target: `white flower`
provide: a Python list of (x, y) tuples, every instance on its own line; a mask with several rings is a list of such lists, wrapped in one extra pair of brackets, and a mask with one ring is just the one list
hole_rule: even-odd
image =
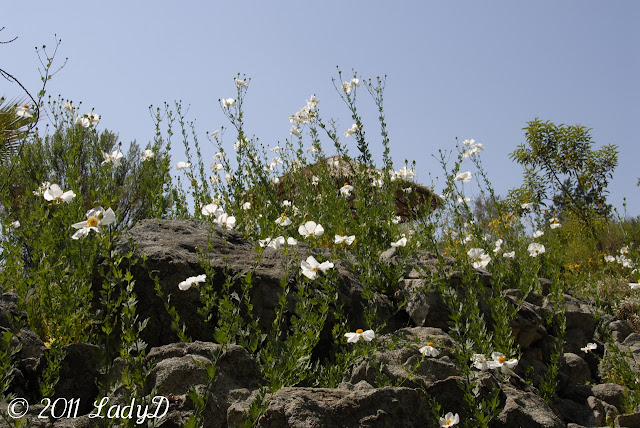
[(621, 254), (627, 254), (629, 250), (629, 247), (627, 246), (622, 247), (619, 251), (620, 253)]
[(477, 143), (470, 146), (470, 149), (465, 151), (463, 156), (466, 158), (474, 156), (481, 151), (485, 149), (483, 145), (481, 143)]
[(501, 245), (502, 245), (504, 241), (501, 239), (497, 239), (499, 240), (495, 241), (495, 247), (493, 251), (495, 253), (499, 252), (501, 249)]
[(342, 83), (342, 89), (348, 94), (350, 93), (352, 88), (355, 87), (359, 87), (359, 79), (355, 78), (354, 77), (351, 81)]
[(347, 137), (348, 137), (356, 133), (356, 132), (359, 128), (357, 124), (354, 123), (351, 128), (347, 129), (344, 134), (346, 138)]
[(306, 260), (301, 262), (301, 266), (302, 274), (313, 281), (317, 276), (317, 272), (320, 271), (325, 272), (329, 269), (334, 268), (334, 264), (330, 262), (326, 261), (320, 264), (313, 256), (309, 256)]
[(291, 224), (292, 223), (291, 219), (288, 218), (285, 213), (282, 213), (275, 221), (276, 224), (282, 226), (287, 226)]
[(184, 281), (180, 282), (178, 286), (180, 290), (185, 291), (189, 289), (192, 285), (195, 285), (199, 283), (206, 282), (206, 274), (202, 274), (197, 276), (188, 278)]
[[(290, 134), (296, 137), (300, 137), (301, 135), (301, 133), (298, 127), (296, 126), (292, 126), (290, 129)], [(307, 150), (309, 150), (308, 148)]]
[(512, 369), (518, 364), (518, 359), (513, 359), (507, 360), (503, 354), (498, 352), (492, 352), (492, 361), (487, 361), (487, 367), (490, 369), (500, 369), (502, 373), (507, 374), (512, 373)]
[(10, 222), (10, 226), (16, 229), (20, 227), (21, 225), (20, 221), (16, 220), (17, 221)]
[(215, 152), (214, 159), (216, 160), (220, 160), (224, 159), (225, 155), (225, 153), (223, 152), (217, 152), (216, 154)]
[(347, 183), (345, 183), (345, 185), (339, 189), (340, 193), (344, 196), (347, 197), (351, 196), (351, 193), (354, 189), (355, 188)]
[(154, 157), (154, 152), (150, 149), (146, 149), (141, 155), (141, 161), (146, 161)]
[(515, 258), (515, 251), (510, 251), (512, 252), (505, 253), (504, 252), (503, 257), (508, 258)]
[[(407, 187), (402, 189), (405, 194), (409, 194), (411, 193), (413, 189), (411, 187)], [(467, 199), (471, 200), (468, 198), (467, 198)]]
[(240, 141), (236, 141), (234, 144), (234, 150), (236, 150), (236, 151), (241, 147), (245, 145), (246, 145), (246, 140), (242, 142)]
[(231, 183), (232, 179), (233, 181), (234, 176), (228, 173), (225, 174), (225, 179), (226, 183)]
[(215, 175), (209, 177), (209, 180), (211, 184), (216, 184), (220, 182), (220, 180), (219, 176)]
[(532, 207), (532, 203), (522, 203), (521, 206), (521, 208), (526, 210), (527, 209), (531, 208)]
[(537, 230), (537, 231), (533, 233), (533, 238), (536, 239), (544, 235), (544, 232), (543, 232), (539, 230)]
[(441, 428), (446, 427), (450, 427), (459, 423), (459, 416), (456, 412), (455, 416), (452, 412), (448, 412), (444, 417), (445, 418), (440, 418), (439, 423)]
[(590, 351), (597, 349), (597, 344), (595, 343), (588, 343), (585, 347), (579, 348), (586, 353), (587, 353)]
[(51, 183), (47, 181), (48, 182), (43, 182), (37, 190), (33, 191), (33, 194), (37, 196), (40, 196), (50, 187)]
[(373, 330), (368, 330), (364, 331), (361, 329), (357, 329), (355, 333), (351, 332), (349, 333), (345, 333), (345, 337), (347, 337), (347, 343), (355, 343), (362, 339), (367, 342), (371, 341), (375, 338), (375, 334)]
[[(275, 147), (270, 149), (271, 152), (279, 152), (281, 149), (280, 145)], [(278, 157), (277, 159), (279, 159)], [(282, 163), (281, 161), (280, 163)]]
[(54, 201), (59, 202), (61, 201), (69, 203), (75, 198), (76, 194), (72, 191), (63, 192), (58, 184), (51, 184), (48, 189), (44, 192), (43, 196), (45, 200), (50, 201)]
[(270, 181), (275, 185), (279, 184), (280, 180), (279, 177), (272, 177)]
[(338, 235), (336, 233), (334, 240), (334, 244), (339, 244), (346, 243), (347, 245), (351, 245), (355, 240), (355, 235), (348, 236), (344, 236)]
[(471, 258), (472, 262), (472, 266), (475, 268), (485, 268), (491, 260), (491, 257), (487, 254), (485, 254), (485, 250), (481, 248), (471, 248), (467, 253), (470, 258)]
[(468, 140), (470, 139), (465, 139), (463, 142), (464, 145), (467, 146), (473, 146), (475, 144), (475, 140), (474, 139)]
[(235, 100), (231, 98), (226, 98), (228, 99), (222, 99), (222, 104), (224, 108), (228, 108), (232, 107), (235, 103)]
[(102, 164), (109, 163), (114, 164), (112, 165), (116, 167), (119, 166), (123, 157), (123, 153), (118, 150), (113, 151), (115, 152), (108, 154), (110, 153), (102, 152), (102, 154), (104, 159), (102, 163)]
[(101, 206), (90, 210), (86, 214), (87, 220), (72, 225), (73, 228), (78, 229), (72, 236), (72, 239), (76, 240), (88, 235), (91, 230), (97, 233), (101, 233), (101, 227), (111, 224), (116, 220), (114, 211), (110, 208), (105, 211)]
[(393, 247), (405, 247), (407, 243), (407, 238), (405, 237), (403, 237), (397, 241), (390, 244), (392, 248)]
[(234, 216), (230, 216), (226, 213), (222, 213), (222, 214), (218, 216), (215, 220), (215, 221), (219, 226), (224, 227), (229, 230), (233, 229), (236, 223), (236, 220)]
[(459, 197), (458, 199), (458, 203), (462, 204), (464, 203), (468, 203), (470, 202), (470, 198), (468, 197), (464, 197), (466, 198)]
[(248, 202), (243, 203), (242, 208), (242, 209), (246, 211), (251, 209), (251, 202), (248, 201)]
[(224, 168), (223, 164), (215, 162), (211, 164), (211, 169), (215, 171), (220, 170), (222, 170)]
[(473, 354), (471, 360), (474, 367), (480, 370), (487, 370), (488, 368), (487, 359), (485, 355), (483, 354)]
[[(629, 285), (632, 291), (633, 290), (640, 289), (640, 284), (638, 283), (629, 283)], [(18, 226), (15, 227), (19, 227), (19, 222), (15, 222), (18, 223)]]
[(472, 175), (470, 171), (468, 171), (466, 172), (457, 174), (456, 179), (458, 181), (462, 181), (463, 183), (467, 183), (471, 181), (472, 177)]
[(428, 341), (427, 345), (424, 346), (419, 349), (419, 352), (425, 356), (430, 357), (436, 357), (438, 356), (440, 352), (435, 348), (433, 343)]
[(284, 245), (285, 241), (283, 236), (280, 236), (274, 239), (273, 239), (269, 237), (264, 240), (259, 240), (259, 245), (262, 247), (273, 248), (277, 250), (278, 249), (282, 246)]
[(91, 123), (89, 119), (84, 116), (79, 116), (75, 118), (74, 123), (76, 125), (81, 126), (87, 128), (91, 126)]
[(616, 258), (615, 257), (610, 255), (606, 255), (604, 258), (605, 261), (608, 262), (615, 262), (616, 260)]
[(215, 218), (219, 217), (220, 215), (224, 213), (223, 209), (217, 205), (213, 203), (210, 203), (210, 204), (203, 206), (201, 210), (202, 215), (207, 216), (212, 216)]
[(312, 176), (312, 180), (311, 181), (312, 185), (317, 186), (317, 185), (319, 182), (319, 178), (316, 176)]
[(312, 221), (308, 221), (304, 224), (299, 226), (298, 230), (299, 234), (306, 238), (311, 236), (315, 237), (320, 236), (324, 233), (324, 229), (321, 225), (316, 223)]
[(235, 81), (238, 88), (248, 88), (248, 83), (243, 79), (237, 79), (236, 77)]
[(208, 135), (212, 138), (217, 138), (219, 131), (220, 130), (217, 130), (212, 132)]
[(294, 238), (292, 237), (288, 237), (287, 239), (287, 243), (289, 246), (293, 246), (297, 245), (298, 241)]
[(562, 225), (558, 222), (554, 222), (550, 224), (550, 228), (553, 229), (560, 228), (561, 226)]
[(62, 106), (61, 105), (62, 109), (67, 110), (73, 113), (77, 110), (76, 109), (73, 105), (73, 101), (70, 101), (63, 103)]
[(540, 254), (544, 253), (546, 251), (544, 245), (540, 244), (534, 242), (534, 243), (529, 244), (528, 248), (529, 254), (532, 257), (536, 257)]
[(33, 114), (28, 105), (25, 105), (17, 107), (15, 112), (17, 116), (22, 117), (29, 118), (33, 116)]
[(392, 219), (392, 223), (395, 224), (399, 224), (401, 222), (402, 218), (401, 216), (396, 216)]
[(190, 168), (191, 164), (192, 163), (186, 162), (181, 161), (176, 164), (175, 169), (179, 171), (182, 170)]

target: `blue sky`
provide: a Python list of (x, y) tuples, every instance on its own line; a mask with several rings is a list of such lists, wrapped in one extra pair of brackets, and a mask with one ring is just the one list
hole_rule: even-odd
[[(62, 40), (57, 59), (69, 58), (67, 65), (50, 83), (49, 94), (83, 102), (83, 112), (92, 108), (103, 117), (98, 128), (116, 131), (125, 145), (134, 139), (144, 146), (155, 133), (147, 107), (182, 99), (202, 136), (227, 124), (217, 100), (235, 95), (233, 77), (242, 72), (252, 79), (245, 103), (248, 132), (256, 135), (265, 146), (274, 146), (289, 136), (289, 116), (303, 106), (312, 93), (318, 95), (322, 117), (334, 117), (342, 130), (352, 125), (349, 113), (331, 85), (338, 65), (348, 76), (353, 69), (363, 78), (387, 75), (385, 105), (394, 160), (398, 168), (405, 159), (417, 161), (417, 180), (431, 185), (430, 176), (443, 175), (431, 155), (455, 145), (455, 137), (485, 144), (482, 160), (499, 194), (521, 184), (522, 169), (507, 157), (524, 139), (523, 127), (536, 117), (559, 124), (580, 124), (592, 128), (592, 139), (599, 145), (612, 143), (619, 146), (619, 164), (610, 187), (610, 201), (621, 210), (623, 197), (627, 197), (628, 215), (640, 215), (638, 148), (635, 125), (640, 117), (640, 26), (640, 3), (635, 1), (438, 1), (320, 1), (236, 2), (206, 1), (19, 2), (0, 0), (2, 40), (19, 37), (14, 43), (0, 46), (0, 67), (20, 78), (29, 89), (37, 91), (39, 79), (35, 46), (54, 46), (54, 33)], [(380, 159), (381, 148), (373, 103), (362, 86), (358, 96), (373, 151)], [(12, 98), (21, 94), (18, 88), (1, 80), (0, 92)], [(235, 140), (232, 135), (224, 135), (228, 152)], [(215, 147), (207, 147), (205, 162), (209, 163)], [(180, 150), (174, 150), (173, 161), (184, 160)]]

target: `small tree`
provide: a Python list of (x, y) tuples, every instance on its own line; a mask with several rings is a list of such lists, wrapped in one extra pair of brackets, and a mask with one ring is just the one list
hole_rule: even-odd
[(525, 183), (520, 191), (536, 197), (538, 203), (544, 206), (550, 203), (558, 214), (579, 219), (595, 235), (593, 220), (597, 217), (608, 217), (612, 208), (606, 202), (608, 184), (618, 163), (618, 149), (616, 145), (606, 145), (598, 150), (592, 150), (593, 143), (588, 128), (581, 125), (556, 125), (548, 121), (543, 122), (536, 118), (524, 128), (527, 142), (519, 146), (509, 157), (525, 167)]

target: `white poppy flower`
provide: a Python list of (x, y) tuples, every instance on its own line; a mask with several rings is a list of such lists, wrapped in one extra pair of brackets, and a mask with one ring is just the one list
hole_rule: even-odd
[(76, 240), (86, 236), (92, 231), (100, 234), (102, 230), (101, 227), (111, 224), (116, 220), (115, 214), (111, 208), (107, 209), (106, 211), (101, 207), (90, 209), (86, 214), (87, 220), (72, 225), (73, 228), (78, 229), (72, 236), (72, 239)]
[(226, 183), (230, 184), (234, 177), (234, 176), (228, 173), (226, 174), (225, 175), (225, 179)]
[(69, 203), (75, 198), (76, 194), (72, 191), (63, 192), (58, 184), (51, 184), (47, 190), (43, 194), (44, 199), (48, 201), (53, 201), (60, 202), (60, 201)]
[(16, 220), (17, 221), (10, 222), (10, 226), (14, 228), (15, 229), (19, 228), (21, 225), (20, 221)]
[(537, 231), (533, 233), (533, 238), (536, 239), (544, 235), (544, 232), (543, 232), (539, 230), (537, 230)]
[(507, 374), (511, 374), (513, 369), (517, 366), (519, 360), (515, 359), (506, 360), (504, 354), (497, 352), (492, 352), (492, 361), (487, 361), (487, 367), (490, 369), (500, 369), (502, 373)]
[(61, 105), (62, 109), (67, 110), (73, 113), (77, 110), (76, 109), (73, 105), (73, 101), (70, 101), (63, 103), (62, 106)]
[(491, 260), (491, 257), (487, 254), (485, 254), (485, 250), (481, 248), (471, 248), (467, 253), (472, 261), (472, 266), (475, 268), (485, 268)]
[(175, 169), (179, 171), (190, 168), (191, 164), (192, 163), (181, 161), (179, 162), (178, 162), (175, 168)]
[(606, 255), (604, 258), (605, 261), (608, 262), (615, 262), (616, 260), (616, 258), (615, 257), (610, 255)]
[(301, 133), (298, 127), (296, 126), (291, 126), (290, 130), (290, 134), (296, 137), (300, 137), (301, 135)]
[(209, 180), (211, 184), (216, 184), (220, 182), (220, 180), (219, 176), (215, 175), (209, 177)]
[(597, 349), (597, 344), (595, 343), (589, 343), (585, 346), (587, 347), (580, 348), (583, 352), (587, 353), (590, 351)]
[(339, 189), (340, 193), (344, 196), (347, 197), (351, 196), (351, 193), (354, 189), (355, 188), (347, 183), (345, 183), (345, 185)]
[(405, 247), (407, 243), (407, 238), (405, 237), (403, 237), (397, 241), (390, 244), (392, 248), (393, 247)]
[(154, 152), (150, 149), (146, 149), (141, 155), (141, 161), (146, 161), (154, 157)]
[(375, 337), (374, 331), (370, 329), (365, 331), (361, 329), (357, 329), (356, 332), (345, 333), (345, 337), (347, 337), (347, 343), (357, 343), (361, 339), (367, 342), (372, 341)]
[(242, 209), (246, 211), (251, 209), (251, 202), (245, 202), (244, 204), (243, 202)]
[(113, 151), (115, 152), (108, 154), (110, 153), (102, 152), (102, 154), (104, 159), (102, 163), (102, 164), (109, 163), (116, 167), (119, 166), (123, 157), (123, 153), (118, 150)]
[(280, 226), (287, 226), (291, 224), (292, 223), (291, 219), (287, 217), (285, 213), (282, 213), (275, 221), (276, 224)]
[(248, 83), (243, 79), (237, 79), (236, 77), (235, 81), (238, 88), (248, 88)]
[(483, 370), (487, 370), (488, 368), (488, 362), (486, 356), (483, 354), (473, 354), (472, 358), (471, 359), (473, 365), (476, 369)]
[(533, 204), (531, 203), (522, 203), (521, 206), (521, 208), (526, 210), (527, 209), (531, 208)]
[(459, 423), (459, 416), (456, 412), (455, 416), (452, 412), (448, 412), (444, 417), (445, 418), (440, 418), (439, 421), (440, 428), (450, 427)]
[(622, 247), (619, 251), (620, 253), (621, 254), (627, 254), (629, 251), (629, 247), (627, 246)]
[(215, 171), (220, 170), (222, 170), (224, 166), (220, 163), (215, 162), (211, 164), (211, 169)]
[(466, 171), (468, 172), (465, 172), (457, 174), (456, 179), (458, 181), (462, 181), (463, 183), (467, 183), (471, 181), (472, 177), (472, 175), (470, 171)]
[[(640, 289), (640, 284), (638, 283), (629, 283), (629, 285), (632, 291), (633, 290)], [(18, 225), (18, 226), (15, 227), (19, 227), (19, 221), (18, 223), (17, 221)]]
[(348, 137), (356, 133), (356, 132), (359, 128), (357, 124), (354, 123), (351, 128), (347, 129), (344, 134), (346, 138), (347, 137)]
[(348, 236), (344, 236), (338, 235), (336, 233), (334, 241), (335, 244), (339, 244), (346, 243), (347, 245), (351, 245), (355, 240), (355, 235)]
[(470, 139), (465, 139), (463, 142), (464, 145), (466, 146), (470, 146), (474, 145), (475, 141), (474, 139), (468, 140)]
[(217, 130), (212, 132), (208, 135), (212, 138), (216, 138), (218, 136), (219, 130)]
[(224, 108), (228, 108), (232, 107), (235, 103), (235, 100), (231, 98), (226, 98), (228, 99), (222, 99), (222, 104)]
[(510, 251), (512, 252), (505, 253), (504, 252), (503, 257), (508, 258), (515, 258), (515, 251)]
[(225, 228), (229, 230), (233, 229), (236, 223), (236, 220), (234, 216), (230, 216), (226, 213), (222, 213), (222, 214), (218, 216), (215, 220), (215, 224), (216, 223), (220, 226)]
[(287, 239), (287, 243), (289, 246), (293, 246), (297, 245), (298, 241), (294, 238), (292, 237), (288, 237)]
[(189, 289), (192, 285), (195, 285), (204, 282), (206, 282), (206, 274), (202, 274), (197, 276), (188, 278), (184, 281), (180, 282), (178, 286), (180, 290), (185, 291)]
[(15, 112), (17, 116), (22, 117), (29, 118), (33, 116), (33, 114), (29, 106), (28, 105), (24, 105), (22, 106), (16, 107), (16, 111)]
[(308, 221), (304, 224), (299, 226), (298, 230), (299, 234), (306, 238), (309, 237), (315, 237), (320, 236), (324, 233), (324, 229), (321, 225), (316, 223), (312, 221)]
[(303, 275), (312, 280), (314, 280), (317, 276), (317, 272), (320, 271), (325, 272), (329, 269), (334, 268), (334, 264), (330, 262), (326, 261), (320, 264), (313, 256), (309, 256), (306, 260), (301, 262), (301, 270)]
[(223, 214), (224, 210), (216, 204), (212, 203), (209, 204), (202, 207), (201, 212), (204, 216), (212, 216), (216, 218)]
[(544, 253), (546, 251), (544, 245), (540, 244), (534, 242), (534, 243), (529, 244), (528, 248), (529, 254), (532, 257), (536, 257), (540, 254)]
[(316, 176), (312, 176), (312, 180), (311, 181), (312, 185), (317, 186), (317, 185), (319, 182), (319, 178)]
[(428, 341), (427, 345), (424, 346), (419, 349), (419, 352), (424, 355), (428, 357), (436, 357), (438, 356), (440, 352), (435, 348), (433, 343)]

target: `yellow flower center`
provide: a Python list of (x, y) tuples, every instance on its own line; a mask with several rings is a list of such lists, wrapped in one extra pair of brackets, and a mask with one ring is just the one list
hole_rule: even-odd
[(504, 357), (499, 357), (498, 360), (499, 363), (504, 364), (506, 362), (506, 358)]
[(356, 332), (356, 334), (362, 334), (364, 331), (361, 329), (357, 329)]
[(350, 183), (346, 182), (345, 181), (344, 186), (348, 186), (349, 184)]
[(29, 109), (29, 105), (25, 105), (27, 104), (23, 105), (24, 110), (25, 109)]
[(445, 425), (448, 426), (452, 423), (452, 420), (449, 419), (445, 421)]
[(98, 224), (98, 219), (94, 217), (90, 217), (87, 221), (87, 226), (90, 227), (96, 227)]
[(286, 212), (282, 212), (284, 213), (280, 213), (282, 214), (279, 216), (284, 217), (286, 216)]
[(427, 346), (433, 347), (434, 346), (433, 342), (429, 342), (428, 341)]

